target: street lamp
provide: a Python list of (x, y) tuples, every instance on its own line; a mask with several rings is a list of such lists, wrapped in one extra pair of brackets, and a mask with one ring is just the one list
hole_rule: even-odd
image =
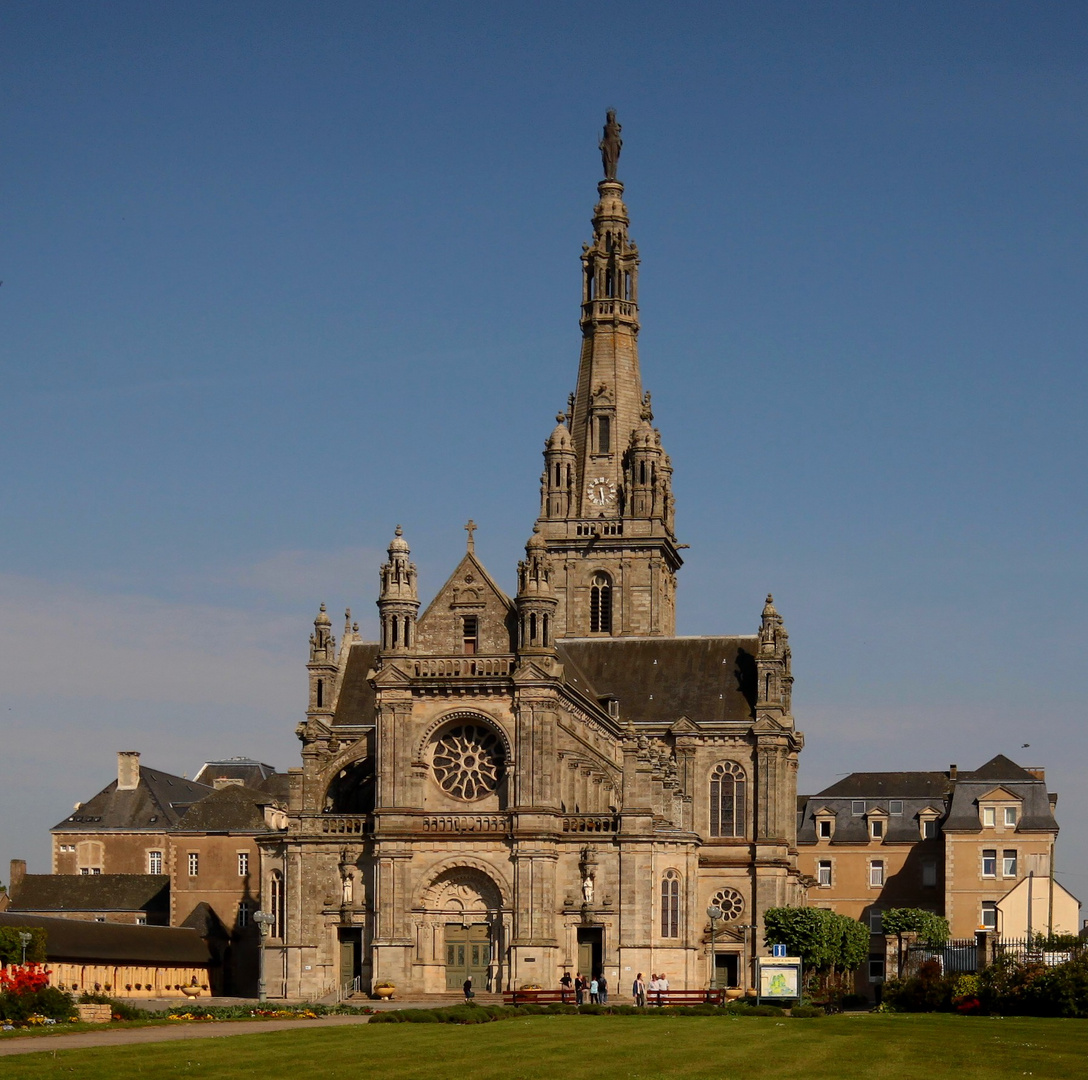
[(723, 914), (722, 908), (716, 904), (712, 903), (707, 909), (706, 913), (711, 923), (711, 965), (712, 971), (710, 985), (711, 991), (717, 991), (716, 939), (716, 922), (722, 918)]
[(18, 939), (20, 943), (22, 951), (22, 965), (25, 965), (26, 961), (26, 954), (27, 948), (32, 940), (33, 935), (31, 933), (24, 931), (18, 932)]
[(259, 910), (253, 914), (253, 919), (258, 925), (260, 934), (259, 949), (259, 971), (258, 998), (260, 1002), (266, 1001), (265, 962), (265, 950), (264, 943), (271, 927), (275, 920), (275, 916), (269, 912)]

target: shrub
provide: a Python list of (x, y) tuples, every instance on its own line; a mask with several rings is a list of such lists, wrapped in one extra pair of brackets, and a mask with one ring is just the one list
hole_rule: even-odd
[(53, 1020), (66, 1021), (74, 1014), (71, 996), (60, 989), (49, 985), (49, 971), (35, 963), (22, 966), (16, 966), (7, 971), (0, 969), (0, 1018), (15, 1024), (25, 1023), (31, 1016), (40, 1016)]
[(868, 1008), (870, 1003), (868, 998), (865, 995), (856, 993), (844, 994), (840, 1003), (842, 1010)]
[(415, 1010), (405, 1010), (403, 1018), (405, 1023), (439, 1023), (439, 1017), (434, 1010), (420, 1009)]
[(943, 976), (939, 961), (929, 960), (922, 964), (917, 975), (905, 979), (891, 980), (884, 984), (882, 1003), (889, 1011), (918, 1012), (950, 1011), (956, 976)]
[(825, 1016), (825, 1010), (819, 1007), (807, 1005), (794, 1006), (790, 1011), (791, 1018), (816, 1018)]

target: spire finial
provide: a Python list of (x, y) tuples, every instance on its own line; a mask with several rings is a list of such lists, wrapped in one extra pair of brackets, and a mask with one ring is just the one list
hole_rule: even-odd
[(621, 126), (616, 120), (616, 113), (614, 109), (608, 109), (602, 139), (599, 146), (601, 152), (605, 180), (615, 181), (618, 162), (622, 147)]
[(474, 533), (478, 527), (471, 517), (464, 527), (468, 535), (467, 544), (467, 553), (474, 553)]

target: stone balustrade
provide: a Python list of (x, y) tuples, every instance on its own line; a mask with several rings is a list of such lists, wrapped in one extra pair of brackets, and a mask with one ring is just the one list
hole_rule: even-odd
[(416, 659), (413, 664), (414, 675), (419, 678), (473, 678), (506, 677), (510, 675), (514, 667), (514, 658), (507, 656), (490, 657), (476, 656), (457, 656)]
[(564, 833), (615, 833), (618, 829), (618, 817), (610, 813), (594, 814), (566, 815), (562, 818), (561, 828)]

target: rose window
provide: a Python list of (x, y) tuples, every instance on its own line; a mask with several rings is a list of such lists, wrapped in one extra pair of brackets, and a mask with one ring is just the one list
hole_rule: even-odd
[(727, 888), (717, 891), (712, 899), (711, 904), (719, 907), (722, 911), (722, 919), (727, 922), (735, 920), (741, 916), (744, 910), (744, 902), (743, 897), (737, 890)]
[(495, 790), (501, 776), (503, 761), (502, 745), (496, 734), (487, 727), (474, 724), (462, 724), (446, 731), (436, 743), (432, 758), (432, 763), (436, 779), (443, 790), (460, 799), (475, 800)]

